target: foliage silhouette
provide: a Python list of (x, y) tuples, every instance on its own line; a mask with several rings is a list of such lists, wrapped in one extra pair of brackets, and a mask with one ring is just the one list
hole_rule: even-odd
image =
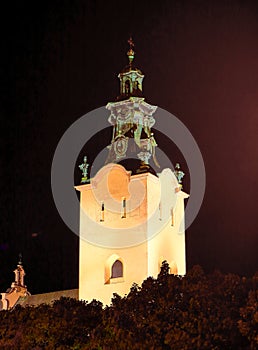
[(133, 284), (129, 293), (124, 297), (114, 294), (111, 305), (105, 308), (101, 303), (95, 300), (89, 303), (68, 298), (62, 298), (51, 305), (44, 304), (34, 307), (16, 307), (10, 311), (4, 311), (0, 312), (1, 321), (0, 326), (0, 349), (56, 349), (125, 350), (146, 349), (150, 350), (219, 349), (257, 349), (258, 342), (258, 273), (252, 278), (242, 278), (233, 274), (222, 274), (218, 270), (206, 276), (201, 266), (195, 266), (183, 277), (169, 274), (169, 266), (165, 261), (157, 278), (149, 277), (141, 285)]

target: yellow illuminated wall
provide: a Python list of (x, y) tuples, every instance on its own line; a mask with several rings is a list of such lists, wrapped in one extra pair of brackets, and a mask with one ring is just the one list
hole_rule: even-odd
[[(186, 271), (185, 254), (184, 211), (184, 199), (189, 196), (181, 191), (174, 175), (170, 169), (166, 169), (157, 177), (149, 173), (138, 174), (131, 176), (121, 165), (109, 164), (102, 168), (89, 184), (75, 187), (80, 193), (80, 201), (81, 205), (80, 218), (79, 299), (89, 300), (96, 299), (106, 304), (110, 303), (113, 293), (117, 293), (123, 296), (129, 292), (130, 288), (134, 282), (140, 284), (149, 276), (156, 276), (159, 272), (162, 261), (167, 260), (170, 265), (172, 273), (184, 275)], [(112, 278), (112, 265), (118, 259), (123, 265), (123, 276)]]

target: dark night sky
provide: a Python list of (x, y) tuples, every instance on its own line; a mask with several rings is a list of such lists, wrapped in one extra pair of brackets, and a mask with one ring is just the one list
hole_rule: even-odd
[[(51, 163), (58, 141), (69, 126), (84, 114), (113, 100), (117, 96), (119, 87), (117, 75), (126, 64), (127, 39), (132, 32), (135, 41), (136, 65), (145, 73), (144, 92), (147, 102), (162, 107), (177, 116), (189, 129), (200, 147), (205, 163), (207, 184), (204, 202), (197, 218), (187, 233), (187, 246), (188, 266), (199, 263), (208, 271), (218, 268), (225, 272), (233, 272), (250, 275), (258, 268), (258, 226), (256, 197), (258, 193), (258, 167), (257, 163), (258, 145), (258, 6), (255, 1), (154, 1), (55, 1), (48, 2), (27, 2), (15, 1), (1, 8), (1, 55), (0, 76), (1, 80), (0, 103), (1, 119), (0, 226), (0, 287), (3, 292), (13, 280), (12, 271), (16, 264), (18, 252), (22, 252), (27, 275), (26, 283), (32, 293), (77, 287), (78, 265), (77, 259), (78, 245), (77, 237), (66, 228), (56, 209), (52, 198), (50, 182)], [(164, 149), (176, 163), (169, 145), (163, 142)]]

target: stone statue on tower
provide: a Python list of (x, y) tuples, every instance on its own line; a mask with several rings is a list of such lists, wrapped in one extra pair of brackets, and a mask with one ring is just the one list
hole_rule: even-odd
[(87, 183), (89, 181), (88, 176), (88, 170), (89, 164), (87, 162), (87, 156), (84, 156), (84, 161), (80, 166), (79, 164), (79, 168), (82, 172), (82, 176), (83, 175), (81, 179), (81, 183)]

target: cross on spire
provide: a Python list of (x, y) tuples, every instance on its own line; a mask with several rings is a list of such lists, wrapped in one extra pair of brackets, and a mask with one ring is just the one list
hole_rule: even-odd
[(23, 254), (19, 253), (19, 258), (18, 265), (22, 265), (22, 255)]
[(134, 43), (132, 38), (131, 35), (129, 39), (128, 40), (128, 44), (130, 45), (129, 52), (128, 50), (127, 55), (129, 60), (129, 64), (131, 68), (132, 62), (134, 58), (135, 53), (133, 49), (134, 47)]
[(128, 44), (130, 45), (130, 49), (133, 49), (134, 45), (134, 43), (131, 35), (130, 38), (128, 40)]

